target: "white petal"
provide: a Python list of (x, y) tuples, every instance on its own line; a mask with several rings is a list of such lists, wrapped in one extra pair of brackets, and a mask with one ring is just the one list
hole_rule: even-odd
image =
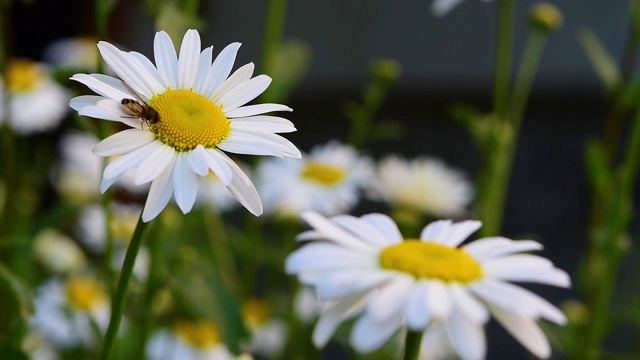
[(529, 240), (514, 241), (503, 237), (491, 237), (489, 238), (485, 238), (474, 241), (464, 246), (464, 249), (474, 255), (475, 258), (480, 259), (487, 259), (518, 252), (541, 250), (543, 247), (540, 243)]
[(160, 76), (163, 80), (164, 84), (174, 89), (179, 89), (178, 76), (178, 62), (176, 52), (173, 44), (168, 34), (162, 30), (156, 33), (154, 41), (154, 48), (155, 60)]
[(253, 73), (255, 66), (253, 63), (249, 63), (237, 69), (213, 94), (210, 98), (213, 102), (218, 103), (218, 100), (228, 92), (237, 86), (249, 80)]
[(233, 118), (246, 117), (263, 114), (276, 111), (294, 111), (286, 105), (267, 103), (263, 104), (250, 105), (241, 107), (229, 112), (225, 112), (225, 115), (229, 118)]
[(340, 245), (359, 250), (371, 251), (374, 249), (367, 242), (355, 237), (321, 215), (315, 212), (307, 211), (301, 214), (301, 216), (312, 228), (321, 233), (329, 240)]
[(325, 270), (320, 273), (315, 273), (316, 276), (311, 276), (304, 278), (311, 274), (305, 273), (300, 274), (300, 280), (304, 283), (317, 286), (317, 293), (319, 298), (323, 300), (331, 299), (344, 296), (350, 294), (364, 292), (382, 285), (386, 282), (395, 280), (397, 276), (391, 272), (373, 271), (369, 268), (351, 269)]
[(153, 141), (145, 145), (125, 154), (110, 162), (104, 169), (103, 178), (106, 179), (118, 178), (129, 169), (138, 166), (139, 163), (147, 157), (154, 151), (164, 145), (158, 141)]
[(69, 103), (70, 107), (75, 110), (78, 111), (85, 107), (92, 106), (97, 106), (98, 102), (104, 99), (104, 96), (88, 95), (81, 95), (83, 96), (78, 96), (71, 99)]
[(451, 220), (438, 220), (427, 225), (421, 232), (420, 239), (427, 241), (438, 242), (441, 233), (445, 232), (451, 226), (452, 222)]
[(432, 318), (431, 314), (427, 305), (427, 285), (425, 281), (419, 281), (408, 296), (406, 313), (405, 316), (408, 328), (415, 331), (420, 331), (424, 330), (429, 322)]
[(433, 317), (441, 318), (444, 319), (448, 317), (452, 310), (450, 295), (446, 286), (443, 282), (436, 280), (426, 280), (427, 288), (426, 297), (427, 305)]
[(376, 228), (383, 234), (387, 244), (391, 244), (399, 242), (403, 240), (403, 238), (396, 224), (392, 219), (387, 216), (382, 214), (372, 213), (373, 214), (368, 214), (361, 217), (361, 220), (368, 223)]
[(164, 88), (162, 84), (157, 82), (155, 78), (148, 74), (144, 68), (129, 54), (121, 51), (114, 46), (106, 42), (102, 41), (97, 44), (103, 58), (112, 70), (135, 91), (149, 99), (154, 94), (163, 92)]
[(350, 215), (341, 215), (330, 218), (332, 219), (330, 220), (339, 225), (352, 233), (357, 237), (365, 241), (369, 241), (373, 244), (381, 247), (389, 243), (389, 242), (381, 232), (376, 228), (370, 224), (355, 217)]
[(478, 324), (485, 324), (489, 319), (489, 313), (486, 307), (482, 303), (472, 296), (469, 293), (465, 288), (458, 284), (454, 283), (448, 285), (449, 292), (457, 310), (471, 321)]
[(314, 329), (312, 337), (313, 344), (318, 348), (324, 347), (337, 328), (340, 323), (344, 318), (349, 309), (353, 307), (360, 299), (360, 295), (353, 295), (341, 299), (326, 308), (323, 312)]
[(196, 93), (203, 94), (204, 90), (203, 88), (207, 77), (207, 75), (212, 63), (212, 54), (213, 46), (211, 46), (206, 48), (201, 52), (200, 57), (198, 64), (198, 68), (197, 72), (196, 81), (194, 85), (194, 90)]
[(488, 276), (504, 280), (521, 281), (536, 282), (563, 287), (569, 287), (571, 283), (570, 277), (564, 271), (554, 268), (552, 262), (545, 258), (539, 256), (526, 254), (520, 254), (497, 258), (492, 258), (482, 262), (483, 272)]
[(317, 242), (308, 244), (295, 251), (287, 257), (285, 264), (285, 271), (290, 274), (305, 271), (315, 271), (336, 268), (370, 267), (375, 265), (376, 261), (369, 256), (355, 252), (340, 246), (334, 244), (323, 242)]
[(157, 178), (169, 165), (174, 163), (174, 160), (178, 153), (170, 146), (162, 146), (149, 155), (146, 159), (145, 158), (137, 168), (134, 180), (134, 184), (139, 185), (144, 184)]
[(288, 140), (279, 135), (264, 131), (260, 129), (244, 129), (240, 130), (232, 127), (230, 134), (217, 146), (222, 150), (233, 153), (259, 155), (269, 155), (279, 157), (284, 157), (301, 158), (301, 152), (297, 147)]
[(271, 83), (271, 78), (265, 75), (260, 75), (240, 84), (227, 92), (227, 93), (220, 97), (217, 103), (221, 104), (224, 111), (232, 111), (254, 99), (265, 91)]
[(281, 117), (267, 116), (264, 115), (260, 116), (256, 116), (237, 118), (229, 119), (233, 123), (232, 127), (240, 129), (249, 128), (256, 128), (275, 133), (287, 133), (296, 131), (296, 129), (291, 121)]
[(161, 84), (161, 89), (165, 89), (167, 86), (163, 82), (163, 81), (159, 75), (157, 68), (154, 65), (146, 56), (138, 52), (133, 51), (129, 51), (128, 54), (136, 60), (145, 70), (147, 75), (153, 77), (158, 84)]
[(451, 226), (445, 238), (441, 239), (442, 243), (452, 247), (456, 247), (465, 240), (473, 233), (479, 229), (482, 225), (481, 221), (467, 220), (460, 222), (456, 223)]
[(201, 42), (199, 34), (196, 30), (190, 29), (184, 35), (180, 50), (178, 62), (178, 77), (180, 89), (190, 89), (194, 86), (196, 79), (201, 48)]
[(228, 77), (234, 64), (237, 52), (241, 45), (242, 44), (236, 42), (225, 47), (216, 58), (210, 68), (206, 76), (206, 78), (201, 88), (201, 94), (209, 99), (213, 95)]
[(260, 216), (263, 212), (263, 206), (259, 195), (255, 187), (251, 181), (237, 164), (222, 152), (217, 151), (218, 156), (223, 159), (224, 159), (233, 174), (231, 182), (227, 187), (240, 203), (250, 212), (256, 216)]
[(402, 322), (401, 317), (392, 318), (388, 322), (380, 323), (374, 322), (371, 317), (367, 313), (358, 319), (354, 325), (350, 338), (350, 342), (356, 351), (363, 353), (367, 353), (372, 351), (383, 345), (386, 340), (399, 328)]
[(485, 334), (483, 325), (472, 322), (467, 318), (456, 312), (454, 312), (446, 322), (446, 327), (449, 338), (457, 354), (464, 360), (480, 360), (485, 358), (486, 350), (486, 345)]
[(547, 339), (544, 334), (535, 322), (529, 318), (496, 306), (490, 306), (490, 310), (494, 316), (511, 335), (536, 356), (540, 358), (548, 358), (551, 354), (551, 349)]
[(223, 156), (221, 156), (219, 151), (211, 149), (206, 149), (207, 155), (208, 155), (206, 159), (208, 168), (215, 173), (222, 183), (226, 186), (230, 185), (234, 177), (233, 173), (231, 169)]
[(100, 156), (111, 156), (125, 154), (143, 146), (155, 140), (155, 136), (150, 131), (135, 129), (126, 129), (128, 130), (121, 131), (99, 142), (93, 149), (93, 154)]
[[(173, 192), (173, 185), (172, 176), (174, 163), (170, 163), (163, 173), (152, 182), (142, 216), (143, 222), (148, 222), (156, 217), (166, 206), (170, 199)], [(171, 161), (175, 162), (176, 157)]]
[(188, 213), (194, 205), (197, 191), (197, 179), (196, 174), (189, 169), (189, 167), (186, 154), (182, 153), (177, 155), (176, 161), (173, 170), (173, 176), (175, 200), (177, 204), (184, 214)]
[(187, 152), (187, 162), (191, 170), (197, 174), (201, 176), (205, 176), (209, 173), (208, 160), (208, 155), (206, 151), (202, 145), (198, 145), (194, 150)]
[(69, 79), (82, 83), (98, 94), (115, 100), (120, 101), (124, 98), (130, 97), (129, 91), (122, 85), (122, 81), (109, 76), (97, 74), (88, 75), (86, 74), (75, 74)]
[(398, 276), (395, 280), (383, 285), (375, 295), (368, 298), (367, 307), (368, 313), (375, 322), (382, 323), (389, 321), (393, 317), (403, 318), (403, 314), (399, 313), (403, 310), (407, 301), (407, 296), (413, 288), (415, 283), (414, 279), (408, 276)]

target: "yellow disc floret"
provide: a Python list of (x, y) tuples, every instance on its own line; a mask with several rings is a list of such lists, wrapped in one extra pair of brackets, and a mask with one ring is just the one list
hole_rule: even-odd
[(169, 89), (163, 93), (155, 96), (150, 101), (150, 106), (158, 112), (159, 118), (158, 122), (149, 126), (159, 140), (179, 151), (185, 151), (195, 149), (199, 144), (208, 149), (215, 147), (227, 137), (230, 131), (230, 122), (218, 106), (205, 97), (190, 90), (175, 90)]
[(46, 76), (45, 72), (36, 62), (26, 59), (14, 59), (8, 62), (6, 76), (7, 85), (10, 91), (14, 93), (23, 93), (28, 92), (36, 88), (36, 87)]
[(389, 246), (383, 249), (380, 254), (380, 263), (383, 268), (401, 271), (408, 273), (418, 278), (438, 279), (447, 282), (460, 282), (467, 283), (479, 279), (482, 275), (482, 267), (474, 258), (462, 249), (447, 246), (430, 242), (425, 242), (418, 240), (410, 240)]
[(302, 176), (308, 180), (327, 186), (332, 186), (341, 182), (346, 174), (345, 169), (331, 164), (313, 161), (308, 161), (303, 167), (301, 172)]
[(242, 305), (241, 312), (242, 318), (246, 326), (250, 329), (257, 329), (266, 322), (269, 318), (270, 313), (269, 309), (267, 305), (263, 300), (256, 298), (251, 298)]
[(75, 276), (68, 279), (65, 284), (65, 292), (68, 304), (71, 307), (78, 310), (89, 311), (107, 300), (107, 295), (102, 286), (94, 279), (84, 276)]
[(217, 327), (211, 322), (204, 320), (194, 322), (192, 321), (182, 320), (175, 323), (173, 327), (174, 334), (176, 334), (187, 343), (199, 348), (205, 349), (214, 346), (220, 342), (220, 336)]

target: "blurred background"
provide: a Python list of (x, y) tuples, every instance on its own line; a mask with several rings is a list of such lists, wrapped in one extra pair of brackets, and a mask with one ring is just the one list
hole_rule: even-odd
[[(453, 121), (449, 114), (450, 106), (457, 102), (469, 103), (486, 112), (490, 111), (493, 77), (495, 22), (495, 5), (475, 0), (467, 0), (444, 18), (434, 17), (430, 11), (431, 2), (426, 0), (408, 0), (401, 2), (386, 0), (297, 0), (288, 3), (284, 39), (300, 39), (308, 45), (312, 53), (308, 70), (286, 103), (295, 110), (290, 117), (299, 131), (287, 137), (304, 150), (319, 142), (334, 138), (345, 139), (348, 130), (344, 107), (349, 101), (360, 100), (363, 88), (368, 83), (370, 62), (377, 58), (395, 59), (402, 65), (402, 76), (393, 83), (376, 121), (402, 123), (402, 138), (376, 140), (365, 144), (364, 151), (374, 156), (395, 152), (409, 156), (428, 155), (444, 159), (449, 165), (465, 170), (473, 179), (479, 170), (478, 153), (467, 131)], [(546, 245), (544, 255), (571, 274), (576, 272), (586, 242), (590, 197), (585, 178), (583, 155), (586, 139), (600, 135), (607, 108), (606, 95), (577, 38), (579, 29), (590, 28), (617, 60), (621, 57), (628, 30), (628, 1), (552, 1), (564, 14), (564, 26), (549, 38), (531, 94), (516, 155), (502, 234), (512, 238), (533, 237)], [(11, 48), (15, 55), (41, 60), (44, 47), (55, 40), (80, 34), (93, 35), (95, 21), (91, 1), (52, 1), (14, 2), (11, 8)], [(242, 42), (237, 64), (253, 61), (259, 66), (266, 2), (258, 0), (237, 1), (203, 1), (200, 6), (202, 43), (214, 45), (214, 54), (231, 41)], [(154, 22), (143, 1), (120, 1), (110, 18), (108, 38), (123, 47), (151, 56)], [(489, 359), (526, 358), (523, 349), (495, 325), (497, 337), (489, 337)], [(526, 35), (526, 12), (534, 1), (522, 0), (516, 3), (515, 54), (520, 54)], [(575, 296), (572, 291), (544, 287), (542, 295), (554, 303)], [(632, 343), (632, 337), (626, 335), (612, 338), (610, 346)], [(633, 276), (629, 275), (618, 284), (639, 288)], [(355, 212), (367, 212), (370, 208), (360, 208)], [(638, 230), (637, 218), (631, 231)], [(632, 252), (631, 260), (639, 255)]]

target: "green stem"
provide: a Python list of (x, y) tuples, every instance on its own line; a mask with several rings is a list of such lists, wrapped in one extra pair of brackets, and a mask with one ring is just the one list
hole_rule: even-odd
[(629, 223), (633, 190), (636, 181), (640, 159), (640, 110), (638, 110), (633, 123), (618, 183), (608, 213), (601, 250), (605, 253), (603, 257), (606, 262), (602, 272), (601, 281), (596, 285), (597, 291), (592, 292), (595, 296), (591, 303), (592, 316), (587, 331), (585, 351), (589, 358), (597, 358), (600, 345), (607, 331), (609, 319), (609, 308), (620, 261), (625, 247), (620, 241)]
[(511, 68), (513, 40), (514, 18), (514, 0), (499, 0), (497, 7), (496, 51), (495, 56), (494, 95), (494, 112), (499, 119), (505, 119), (509, 101), (509, 83)]
[(419, 357), (421, 341), (422, 341), (422, 332), (407, 331), (405, 339), (405, 343), (404, 352), (402, 359), (405, 360), (417, 360)]
[(351, 126), (347, 142), (355, 147), (360, 147), (366, 141), (370, 131), (372, 120), (381, 107), (390, 86), (391, 80), (380, 77), (373, 73), (373, 78), (365, 90), (362, 104), (355, 105), (348, 111), (348, 115), (351, 121), (350, 124)]
[(203, 211), (204, 221), (208, 236), (209, 243), (211, 250), (212, 257), (217, 265), (217, 267), (226, 287), (236, 294), (239, 293), (238, 289), (242, 284), (236, 263), (235, 265), (234, 257), (229, 245), (229, 241), (224, 228), (224, 222), (219, 212), (205, 207)]
[(494, 124), (493, 133), (486, 149), (485, 165), (482, 170), (478, 186), (478, 209), (480, 218), (483, 222), (483, 226), (480, 232), (480, 237), (494, 236), (500, 232), (504, 209), (513, 163), (513, 159), (524, 112), (546, 39), (546, 33), (533, 29), (530, 34), (526, 43), (518, 73), (515, 80), (512, 101), (507, 113), (505, 120), (500, 120)]
[[(276, 62), (276, 55), (281, 43), (286, 17), (287, 0), (269, 0), (265, 22), (261, 62), (261, 73), (266, 74), (272, 74), (275, 68)], [(274, 94), (271, 89), (275, 88), (272, 86), (261, 95), (261, 102), (270, 102), (275, 101), (273, 98)]]
[(137, 254), (139, 250), (146, 230), (149, 224), (142, 221), (142, 214), (139, 219), (130, 243), (127, 250), (120, 274), (116, 290), (115, 295), (112, 301), (111, 317), (101, 350), (100, 360), (108, 360), (112, 353), (124, 308), (129, 282), (131, 277)]

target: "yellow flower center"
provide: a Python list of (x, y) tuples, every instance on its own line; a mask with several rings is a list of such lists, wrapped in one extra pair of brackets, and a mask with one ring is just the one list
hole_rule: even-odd
[(106, 301), (107, 295), (101, 285), (94, 279), (84, 276), (75, 276), (68, 279), (65, 284), (65, 291), (68, 304), (74, 309), (87, 311)]
[(41, 81), (46, 76), (44, 70), (35, 62), (25, 59), (14, 59), (9, 62), (7, 66), (6, 75), (7, 86), (11, 92), (20, 93), (28, 92), (34, 89)]
[(208, 149), (215, 147), (227, 137), (230, 131), (230, 122), (218, 106), (203, 96), (190, 90), (175, 90), (169, 89), (163, 93), (155, 96), (150, 100), (150, 106), (159, 113), (159, 121), (149, 127), (159, 140), (179, 151), (186, 151), (195, 149), (199, 144)]
[(257, 298), (251, 298), (242, 305), (241, 312), (242, 317), (245, 324), (249, 329), (256, 329), (266, 322), (269, 318), (270, 312), (268, 307), (265, 302)]
[(383, 249), (380, 254), (380, 263), (383, 268), (396, 270), (408, 273), (418, 278), (438, 279), (447, 282), (453, 281), (467, 283), (476, 280), (482, 276), (482, 269), (480, 264), (470, 255), (462, 249), (449, 247), (440, 244), (411, 239), (410, 240), (389, 246)]
[(346, 173), (345, 169), (330, 164), (313, 161), (307, 161), (301, 172), (302, 176), (308, 180), (327, 186), (335, 185), (341, 182), (345, 178)]
[(189, 344), (201, 348), (208, 348), (220, 343), (220, 336), (217, 327), (211, 322), (204, 320), (195, 322), (184, 320), (182, 320), (175, 323), (172, 330), (182, 339)]

